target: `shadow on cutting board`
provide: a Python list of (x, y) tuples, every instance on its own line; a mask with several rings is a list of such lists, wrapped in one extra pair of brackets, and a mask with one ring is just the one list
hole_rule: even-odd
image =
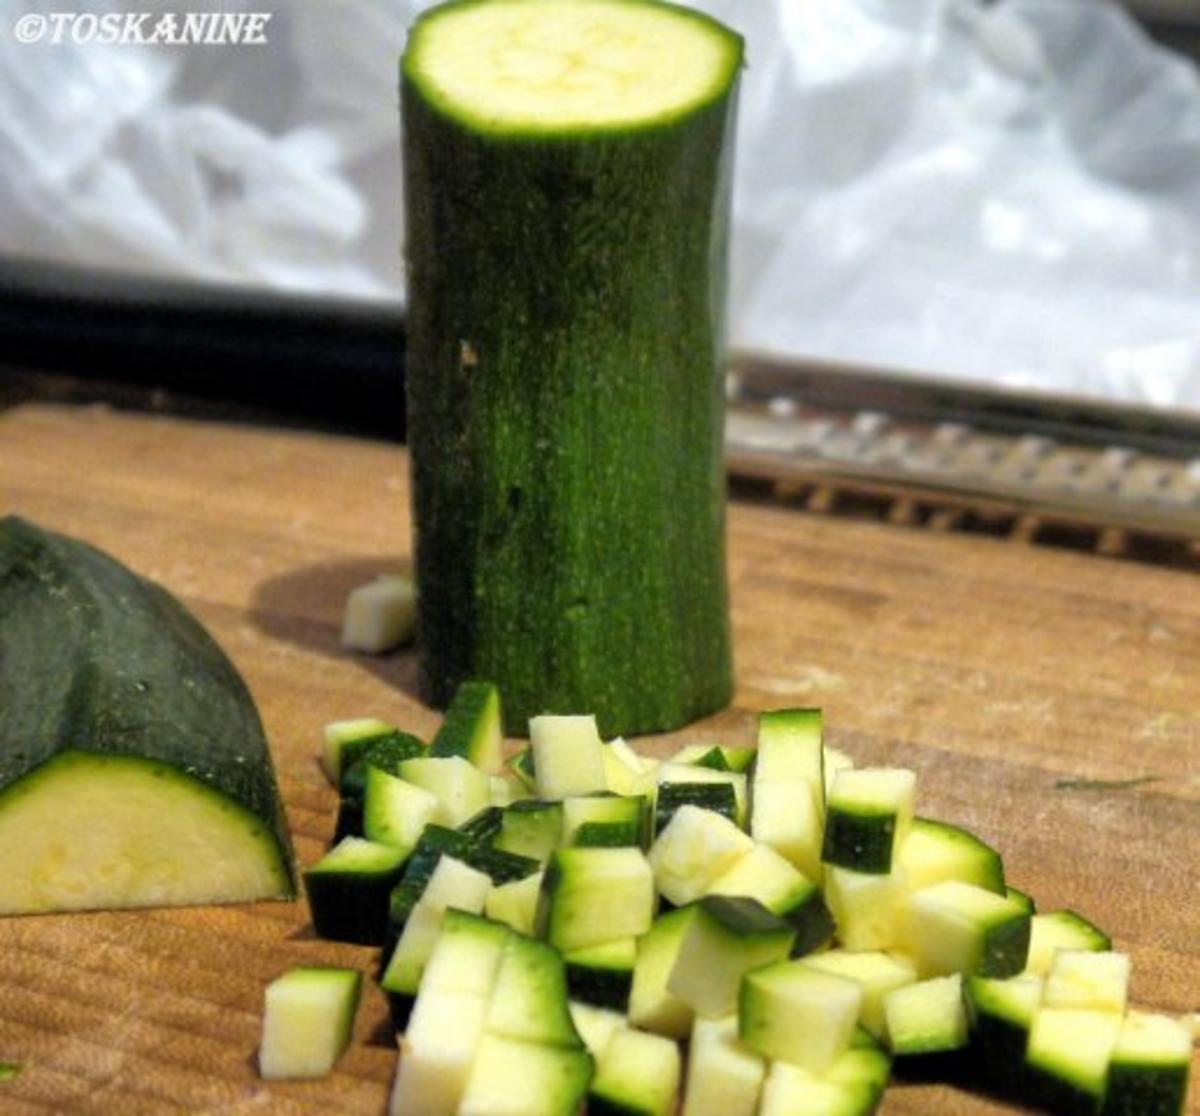
[(416, 654), (412, 647), (386, 655), (370, 655), (349, 651), (342, 646), (340, 638), (344, 605), (350, 591), (384, 573), (398, 573), (411, 576), (410, 560), (386, 556), (370, 556), (297, 568), (286, 574), (266, 579), (254, 589), (249, 612), (249, 620), (266, 635), (330, 658), (349, 659), (418, 701)]

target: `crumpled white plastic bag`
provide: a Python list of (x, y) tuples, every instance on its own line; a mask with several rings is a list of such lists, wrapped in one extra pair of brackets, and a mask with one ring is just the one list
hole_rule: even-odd
[[(743, 348), (1171, 406), (1200, 406), (1200, 80), (1193, 65), (1152, 46), (1120, 8), (1098, 0), (753, 0), (695, 0), (747, 35), (749, 60), (741, 93), (731, 333)], [(269, 10), (268, 45), (167, 47), (19, 44), (0, 27), (0, 249), (89, 264), (369, 298), (403, 295), (395, 65), (406, 24), (429, 0), (366, 4), (191, 1), (191, 10)], [(4, 21), (45, 6), (25, 2), (0, 17)]]

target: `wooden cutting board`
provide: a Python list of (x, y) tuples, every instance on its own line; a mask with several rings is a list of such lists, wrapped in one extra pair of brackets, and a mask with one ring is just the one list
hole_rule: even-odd
[[(824, 707), (831, 741), (863, 762), (902, 763), (918, 771), (921, 812), (966, 825), (1000, 848), (1012, 883), (1033, 893), (1043, 909), (1073, 906), (1106, 928), (1134, 959), (1133, 997), (1137, 1004), (1173, 1013), (1200, 1009), (1200, 580), (1193, 574), (1001, 541), (810, 516), (794, 510), (734, 502), (730, 510), (730, 551), (738, 684), (734, 707), (679, 734), (638, 744), (661, 753), (692, 740), (751, 743), (756, 709), (800, 704)], [(322, 724), (337, 718), (374, 714), (426, 735), (439, 720), (414, 697), (415, 656), (371, 658), (345, 654), (337, 639), (347, 589), (382, 571), (409, 567), (407, 460), (401, 449), (348, 439), (30, 405), (0, 414), (0, 509), (88, 539), (178, 594), (212, 631), (245, 675), (264, 715), (302, 864), (318, 857), (332, 832), (336, 800), (316, 766)], [(303, 902), (235, 907), (0, 920), (0, 1060), (25, 1062), (24, 1072), (0, 1089), (0, 1113), (382, 1113), (396, 1057), (380, 993), (368, 991), (352, 1048), (329, 1079), (268, 1087), (254, 1072), (263, 985), (299, 962), (372, 966), (373, 951), (314, 939)], [(890, 1088), (883, 1113), (961, 1116), (1008, 1111), (993, 1103), (939, 1086)], [(1200, 1112), (1200, 1085), (1188, 1111)]]

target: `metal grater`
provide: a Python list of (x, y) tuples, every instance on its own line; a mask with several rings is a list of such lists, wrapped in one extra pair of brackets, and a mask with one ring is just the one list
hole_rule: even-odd
[(1028, 536), (1054, 526), (1080, 528), (1096, 533), (1095, 547), (1119, 552), (1113, 531), (1127, 531), (1179, 541), (1195, 554), (1191, 542), (1200, 538), (1200, 419), (1088, 401), (979, 388), (926, 378), (813, 364), (789, 364), (751, 356), (740, 361), (729, 378), (726, 447), (730, 475), (791, 487), (821, 488), (827, 506), (841, 493), (896, 503), (882, 514), (901, 520), (916, 502), (939, 518), (934, 525), (953, 526), (955, 516), (976, 515), (998, 524), (1011, 518), (1013, 533)]

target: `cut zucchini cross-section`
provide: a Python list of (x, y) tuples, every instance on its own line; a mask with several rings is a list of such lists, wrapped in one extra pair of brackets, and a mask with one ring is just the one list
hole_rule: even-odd
[(297, 967), (276, 979), (266, 988), (262, 1040), (259, 1056), (260, 1074), (267, 1079), (299, 1079), (320, 1077), (329, 1072), (348, 1045), (361, 991), (361, 975), (357, 971), (337, 968)]

